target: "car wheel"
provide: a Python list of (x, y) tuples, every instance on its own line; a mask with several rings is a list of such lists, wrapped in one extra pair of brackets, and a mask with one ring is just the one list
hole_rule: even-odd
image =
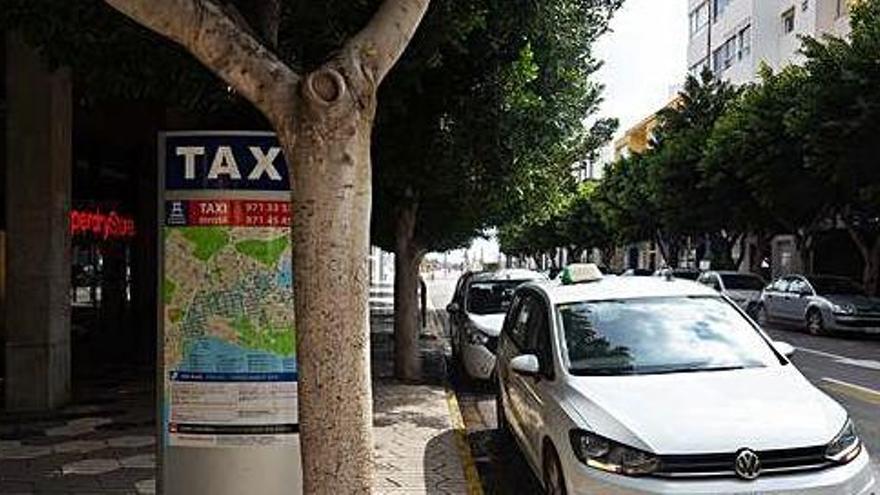
[(824, 335), (825, 331), (824, 322), (821, 313), (817, 310), (813, 309), (808, 312), (806, 322), (806, 327), (808, 332), (812, 335)]
[(546, 495), (566, 495), (567, 491), (566, 489), (564, 476), (558, 456), (554, 448), (548, 444), (545, 448), (545, 452), (543, 466), (543, 482)]

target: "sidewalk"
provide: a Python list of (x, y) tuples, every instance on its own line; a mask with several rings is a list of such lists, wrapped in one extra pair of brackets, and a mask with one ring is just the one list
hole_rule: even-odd
[(374, 434), (376, 446), (376, 493), (393, 495), (398, 494), (480, 494), (479, 484), (454, 395), (448, 394), (446, 386), (446, 340), (432, 310), (429, 314), (429, 323), (422, 335), (421, 343), (424, 381), (420, 384), (401, 384), (393, 379), (393, 340), (391, 319), (373, 317), (371, 322), (374, 404)]
[[(154, 371), (150, 369), (112, 368), (77, 380), (73, 404), (60, 410), (42, 414), (0, 414), (0, 494), (113, 494), (146, 495), (155, 493), (156, 435), (155, 426)], [(435, 319), (422, 339), (426, 381), (422, 384), (400, 384), (392, 379), (393, 355), (390, 313), (382, 312), (372, 318), (375, 459), (376, 463), (375, 494), (471, 494), (465, 481), (462, 445), (451, 412), (458, 414), (457, 406), (451, 409), (445, 386), (445, 341)]]

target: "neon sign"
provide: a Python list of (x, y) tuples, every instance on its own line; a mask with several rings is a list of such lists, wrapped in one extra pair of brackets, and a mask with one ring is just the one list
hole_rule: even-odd
[(115, 210), (108, 213), (84, 211), (80, 210), (71, 210), (70, 215), (70, 232), (73, 236), (86, 234), (90, 233), (96, 237), (104, 240), (115, 239), (123, 239), (135, 237), (136, 232), (135, 223), (133, 217), (120, 215)]

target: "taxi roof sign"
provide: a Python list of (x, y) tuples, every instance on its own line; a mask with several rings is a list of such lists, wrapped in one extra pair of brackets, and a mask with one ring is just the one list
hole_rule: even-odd
[(569, 265), (563, 270), (561, 280), (564, 285), (599, 281), (603, 278), (603, 274), (596, 264), (592, 263), (587, 263), (585, 264), (573, 264)]

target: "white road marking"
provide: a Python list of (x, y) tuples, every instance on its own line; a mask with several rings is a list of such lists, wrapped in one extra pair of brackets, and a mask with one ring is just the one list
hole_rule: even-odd
[(855, 359), (826, 352), (802, 347), (797, 347), (798, 350), (804, 352), (829, 358), (841, 364), (849, 365), (869, 369), (880, 371), (880, 361), (860, 359)]

